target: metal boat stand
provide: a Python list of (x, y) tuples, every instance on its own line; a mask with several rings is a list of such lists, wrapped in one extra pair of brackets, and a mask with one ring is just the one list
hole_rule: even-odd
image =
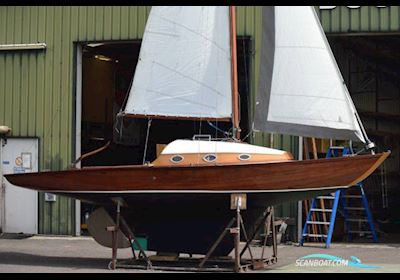
[[(109, 269), (114, 270), (120, 265), (117, 262), (118, 237), (118, 232), (121, 228), (121, 230), (127, 237), (131, 245), (132, 252), (134, 261), (139, 258), (143, 259), (146, 263), (146, 269), (152, 269), (152, 264), (150, 260), (141, 246), (136, 237), (131, 230), (123, 217), (120, 213), (120, 207), (125, 204), (122, 199), (118, 198), (114, 198), (112, 199), (116, 206), (116, 213), (115, 226), (109, 226), (105, 229), (112, 233), (112, 259), (108, 266)], [(136, 245), (140, 252), (137, 258), (136, 256), (134, 246)]]
[[(256, 222), (250, 238), (247, 234), (241, 213), (241, 210), (246, 210), (247, 198), (246, 194), (231, 194), (231, 210), (235, 210), (236, 214), (229, 222), (223, 231), (210, 248), (204, 258), (197, 258), (193, 257), (185, 258), (180, 257), (174, 260), (154, 260), (151, 262), (128, 226), (123, 218), (119, 213), (119, 203), (117, 203), (117, 226), (121, 225), (123, 232), (128, 234), (128, 238), (132, 245), (133, 259), (127, 260), (116, 261), (117, 241), (117, 231), (112, 231), (114, 235), (113, 244), (113, 259), (110, 263), (110, 269), (120, 268), (137, 269), (147, 269), (177, 271), (208, 272), (244, 272), (250, 270), (261, 270), (265, 269), (269, 266), (277, 263), (277, 245), (276, 232), (274, 224), (274, 207), (268, 207)], [(267, 238), (264, 239), (261, 250), (260, 256), (256, 258), (251, 249), (250, 245), (254, 240), (257, 234), (264, 226), (264, 236), (272, 235), (272, 257), (264, 257)], [(232, 234), (234, 241), (234, 258), (228, 257), (210, 257), (217, 247), (228, 233)], [(139, 248), (142, 258), (136, 258), (133, 245), (134, 244)], [(240, 251), (240, 246), (241, 232), (246, 243)], [(243, 256), (247, 249), (251, 259), (244, 259)]]
[[(266, 268), (270, 265), (277, 263), (277, 245), (276, 232), (274, 224), (274, 207), (268, 207), (262, 216), (258, 220), (255, 225), (253, 232), (250, 238), (248, 237), (240, 210), (246, 210), (247, 198), (246, 194), (231, 194), (231, 209), (236, 209), (236, 216), (231, 219), (224, 231), (215, 242), (199, 265), (199, 268), (202, 268), (213, 252), (225, 236), (228, 231), (234, 236), (234, 265), (233, 272), (243, 272), (249, 269), (254, 270), (261, 270)], [(251, 250), (250, 245), (263, 225), (264, 225), (264, 233), (266, 237), (272, 232), (272, 243), (273, 253), (270, 258), (264, 258), (267, 237), (264, 240), (260, 256), (259, 258), (255, 258)], [(240, 252), (240, 234), (242, 230), (246, 244)], [(242, 257), (246, 250), (249, 250), (250, 260), (243, 259)], [(230, 227), (236, 222), (236, 227), (232, 228)]]

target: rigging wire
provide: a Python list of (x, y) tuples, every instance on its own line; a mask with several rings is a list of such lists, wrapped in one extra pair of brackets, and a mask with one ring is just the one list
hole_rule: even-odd
[(215, 129), (216, 133), (216, 139), (217, 137), (217, 133), (218, 131), (224, 134), (224, 136), (228, 137), (230, 136), (229, 132), (227, 132), (219, 128), (218, 127), (218, 126), (213, 124), (211, 121), (207, 121), (207, 122), (211, 127)]
[(246, 142), (244, 141), (254, 132), (253, 128), (251, 128), (247, 135), (242, 139), (242, 142)]
[(199, 123), (199, 133), (197, 134), (202, 135), (202, 119), (200, 116)]
[[(219, 130), (215, 129), (215, 139), (219, 138), (218, 137), (218, 131)], [(215, 126), (218, 127), (218, 120), (216, 117), (215, 122)]]
[[(133, 70), (132, 80), (131, 78), (130, 84), (128, 88), (127, 92), (122, 103), (118, 113), (117, 113), (114, 124), (114, 128), (117, 133), (118, 133), (120, 140), (122, 139), (122, 126), (124, 114), (122, 114), (124, 109), (125, 109), (127, 101), (129, 97), (131, 89), (133, 84), (134, 76), (134, 72)], [(119, 131), (117, 127), (118, 123), (119, 116), (121, 120), (121, 128)], [(140, 60), (140, 56), (139, 59), (137, 60)]]
[(148, 146), (149, 134), (152, 121), (152, 119), (148, 119), (147, 131), (146, 136), (144, 151), (143, 158), (143, 165), (145, 164), (146, 160), (147, 148)]
[[(130, 94), (131, 89), (133, 84), (134, 79), (134, 75), (135, 71), (133, 71), (132, 78), (130, 84), (128, 88), (128, 90), (121, 105), (120, 112), (121, 113), (122, 111), (122, 107), (123, 109), (126, 105), (128, 98)], [(142, 60), (141, 59), (139, 56), (138, 61)]]
[[(119, 118), (117, 113), (114, 125), (114, 130), (118, 133), (119, 141), (123, 140), (122, 139), (123, 125), (124, 118), (124, 115), (120, 115), (120, 116)], [(118, 129), (118, 121), (120, 124), (120, 129)]]

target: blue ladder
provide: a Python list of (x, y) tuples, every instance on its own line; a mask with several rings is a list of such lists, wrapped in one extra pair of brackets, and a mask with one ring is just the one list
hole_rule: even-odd
[[(332, 195), (320, 196), (313, 198), (310, 209), (307, 215), (306, 221), (304, 225), (300, 242), (300, 246), (303, 246), (306, 237), (312, 237), (318, 240), (320, 238), (325, 241), (325, 247), (329, 248), (331, 244), (335, 221), (340, 202), (343, 209), (343, 214), (345, 222), (345, 228), (348, 235), (348, 240), (352, 241), (352, 234), (357, 233), (372, 233), (374, 243), (378, 241), (375, 229), (373, 223), (373, 219), (363, 187), (363, 183), (358, 183), (355, 187), (360, 191), (360, 195), (347, 194), (347, 190), (343, 189), (339, 189)], [(351, 155), (351, 152), (349, 148), (339, 147), (330, 147), (327, 151), (326, 158), (337, 157), (339, 156), (339, 151), (342, 150), (342, 156)], [(357, 230), (351, 230), (351, 222), (365, 223), (369, 223), (369, 231)], [(357, 198), (362, 200), (362, 207), (348, 207), (346, 199), (355, 199)], [(317, 221), (312, 218), (317, 213), (325, 215), (328, 213), (330, 214), (329, 222), (325, 221)], [(349, 212), (358, 212), (364, 210), (366, 215), (366, 219), (350, 217)], [(317, 200), (321, 200), (321, 205), (325, 205), (325, 200), (333, 200), (331, 209), (323, 207), (317, 208)], [(319, 229), (319, 233), (309, 233), (309, 225), (316, 225)], [(321, 226), (328, 227), (327, 233), (323, 234), (321, 232)]]
[[(358, 190), (360, 194), (348, 194), (348, 192), (342, 191), (343, 193), (341, 199), (342, 200), (343, 212), (345, 219), (346, 230), (348, 234), (348, 240), (351, 241), (352, 239), (352, 234), (372, 234), (373, 242), (378, 242), (378, 240), (373, 221), (373, 218), (370, 210), (368, 201), (362, 183), (358, 183), (352, 190)], [(345, 201), (347, 199), (361, 199), (362, 205), (361, 207), (347, 207)], [(358, 230), (352, 230), (350, 224), (354, 222), (360, 224), (358, 225), (365, 224), (369, 224), (369, 230), (362, 230), (362, 228)], [(365, 217), (349, 217), (349, 212), (356, 212), (365, 211)]]

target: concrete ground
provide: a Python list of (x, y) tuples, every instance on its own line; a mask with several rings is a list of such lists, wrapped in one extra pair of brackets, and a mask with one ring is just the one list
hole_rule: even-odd
[[(119, 269), (112, 271), (107, 269), (111, 254), (111, 249), (100, 246), (91, 237), (60, 237), (34, 236), (29, 238), (19, 239), (0, 239), (0, 272), (104, 272), (109, 273), (132, 272), (150, 272), (152, 271), (129, 269)], [(267, 273), (286, 272), (379, 272), (400, 272), (400, 244), (344, 244), (334, 243), (329, 250), (322, 247), (309, 244), (303, 247), (292, 245), (279, 245), (278, 250), (278, 264), (271, 266), (268, 270), (262, 271)], [(349, 260), (353, 255), (361, 260), (363, 264), (381, 266), (380, 268), (373, 268), (335, 267), (304, 267), (296, 266), (296, 260), (306, 255), (315, 253), (332, 255)], [(117, 256), (121, 259), (127, 259), (131, 257), (131, 249), (120, 249)], [(253, 254), (257, 256), (260, 252), (260, 247), (252, 247)], [(270, 255), (270, 249), (266, 252)]]

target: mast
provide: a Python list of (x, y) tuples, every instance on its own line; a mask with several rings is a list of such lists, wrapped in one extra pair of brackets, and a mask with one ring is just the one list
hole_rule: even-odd
[(240, 139), (239, 115), (240, 114), (239, 109), (239, 104), (238, 83), (237, 60), (236, 32), (236, 19), (235, 6), (230, 6), (229, 10), (230, 12), (230, 18), (231, 52), (231, 58), (232, 80), (232, 115), (233, 131), (233, 135), (236, 139)]

